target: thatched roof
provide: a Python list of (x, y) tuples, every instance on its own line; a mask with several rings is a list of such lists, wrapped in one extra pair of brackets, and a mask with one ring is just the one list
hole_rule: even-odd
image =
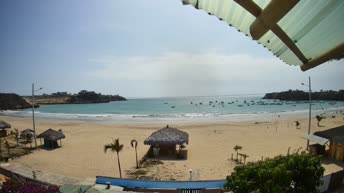
[(181, 145), (185, 143), (188, 144), (188, 141), (189, 137), (188, 133), (179, 130), (175, 128), (171, 128), (167, 126), (166, 127), (159, 130), (151, 134), (144, 142), (145, 145), (177, 145), (175, 144)]
[(31, 129), (26, 129), (22, 131), (21, 134), (21, 135), (25, 136), (29, 136), (29, 135), (33, 136), (34, 135), (34, 131)]
[(42, 138), (50, 140), (59, 140), (65, 138), (65, 136), (62, 132), (56, 131), (52, 129), (49, 129), (45, 131), (44, 132), (37, 136), (37, 138)]
[(12, 126), (8, 123), (2, 120), (0, 120), (0, 129), (12, 128), (10, 127)]
[(337, 143), (344, 143), (344, 125), (337, 127), (322, 131), (315, 132), (314, 135), (322, 137), (328, 139)]

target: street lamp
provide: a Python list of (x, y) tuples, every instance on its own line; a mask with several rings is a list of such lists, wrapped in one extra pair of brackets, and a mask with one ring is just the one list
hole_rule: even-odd
[(192, 169), (189, 169), (190, 179), (191, 182), (192, 180), (192, 171), (193, 173)]
[(34, 92), (37, 91), (44, 89), (42, 87), (36, 90), (34, 88), (34, 83), (32, 83), (32, 113), (33, 125), (34, 135), (35, 149), (37, 149), (37, 145), (36, 134), (35, 123), (34, 108), (35, 103), (34, 100)]
[[(308, 131), (308, 135), (310, 134), (311, 122), (311, 80), (309, 76), (309, 83), (308, 85), (303, 83), (301, 83), (301, 85), (309, 87), (309, 120)], [(307, 138), (307, 151), (309, 148), (309, 141)]]

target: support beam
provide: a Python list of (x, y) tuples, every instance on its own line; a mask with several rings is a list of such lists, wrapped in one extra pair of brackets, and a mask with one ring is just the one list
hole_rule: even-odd
[(278, 25), (278, 21), (284, 17), (300, 0), (288, 0), (283, 1), (277, 0), (272, 0), (263, 11), (256, 3), (251, 0), (233, 0), (249, 12), (256, 17), (256, 20), (251, 24), (250, 29), (250, 33), (253, 39), (257, 40), (263, 36), (267, 32), (270, 30), (294, 53), (303, 64), (307, 63), (307, 59), (300, 50), (295, 44), (292, 40)]
[(274, 26), (276, 26), (279, 21), (299, 2), (299, 0), (272, 0), (266, 7), (259, 15), (251, 25), (250, 28), (250, 33), (253, 38), (253, 39), (257, 40), (259, 39), (265, 34)]
[(308, 70), (317, 66), (323, 63), (333, 59), (339, 59), (344, 57), (344, 43), (341, 44), (329, 51), (325, 53), (317, 58), (313, 59), (301, 66), (301, 70), (304, 71)]

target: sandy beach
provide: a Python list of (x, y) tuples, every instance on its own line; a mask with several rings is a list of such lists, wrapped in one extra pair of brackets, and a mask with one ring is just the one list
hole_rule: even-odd
[[(38, 134), (49, 128), (62, 129), (66, 137), (62, 142), (62, 147), (58, 149), (49, 151), (42, 149), (35, 151), (31, 154), (13, 160), (9, 163), (19, 163), (37, 171), (45, 171), (56, 174), (83, 178), (99, 176), (106, 176), (119, 177), (116, 154), (109, 152), (105, 154), (103, 148), (104, 144), (109, 143), (114, 139), (119, 138), (120, 143), (124, 144), (124, 148), (120, 155), (123, 177), (130, 177), (130, 173), (135, 169), (135, 151), (130, 145), (130, 141), (135, 138), (138, 142), (138, 157), (141, 158), (147, 151), (149, 147), (142, 143), (152, 132), (164, 127), (168, 124), (189, 133), (189, 144), (186, 148), (188, 152), (186, 160), (163, 160), (163, 164), (155, 165), (151, 167), (146, 175), (154, 176), (155, 179), (166, 180), (189, 180), (189, 170), (193, 169), (193, 180), (206, 180), (223, 179), (232, 172), (235, 165), (230, 159), (233, 153), (235, 157), (234, 145), (239, 145), (244, 148), (240, 151), (248, 155), (247, 161), (254, 161), (280, 154), (286, 154), (289, 147), (293, 151), (298, 148), (305, 148), (307, 142), (302, 137), (307, 133), (308, 119), (288, 119), (278, 120), (277, 118), (271, 121), (230, 122), (218, 123), (187, 123), (167, 124), (147, 123), (142, 124), (136, 123), (131, 124), (67, 121), (56, 121), (37, 119), (36, 126)], [(315, 119), (312, 120), (311, 132), (327, 129), (344, 124), (344, 116), (337, 114), (335, 118), (328, 117), (320, 122), (323, 127), (318, 127)], [(10, 123), (12, 127), (21, 130), (32, 127), (32, 119), (0, 116), (5, 121)], [(302, 124), (300, 129), (296, 129), (294, 121), (298, 121)]]

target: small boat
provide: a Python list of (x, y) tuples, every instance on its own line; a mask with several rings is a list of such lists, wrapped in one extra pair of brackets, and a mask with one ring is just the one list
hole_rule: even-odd
[(175, 108), (175, 106), (171, 106), (171, 108)]

